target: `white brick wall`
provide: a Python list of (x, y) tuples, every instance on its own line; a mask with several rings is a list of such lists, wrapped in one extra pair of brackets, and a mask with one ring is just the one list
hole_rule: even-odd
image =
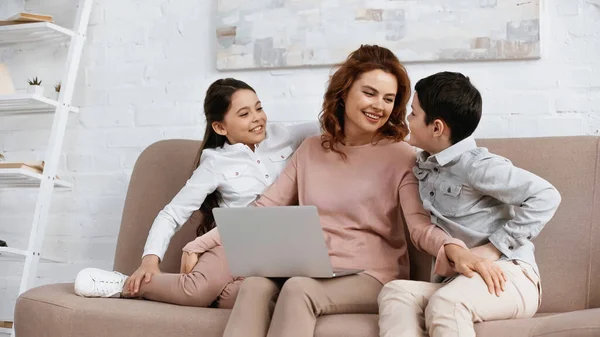
[[(202, 107), (203, 93), (211, 82), (219, 77), (232, 76), (248, 81), (257, 91), (271, 120), (285, 121), (314, 120), (318, 113), (329, 68), (265, 70), (220, 73), (215, 70), (213, 18), (217, 1), (161, 0), (98, 0), (95, 5), (74, 101), (81, 106), (81, 114), (70, 119), (59, 175), (74, 182), (75, 191), (55, 194), (44, 251), (53, 256), (64, 256), (70, 264), (45, 264), (40, 267), (39, 284), (71, 281), (78, 270), (84, 266), (111, 267), (127, 183), (135, 160), (143, 148), (155, 141), (167, 138), (198, 138), (203, 134)], [(543, 38), (543, 59), (534, 61), (433, 64), (411, 64), (407, 66), (413, 81), (437, 71), (452, 70), (467, 73), (483, 93), (485, 110), (477, 137), (517, 137), (600, 134), (600, 2), (596, 0), (547, 0), (544, 5)], [(0, 150), (10, 159), (42, 159), (52, 116), (30, 117), (0, 117)], [(60, 78), (66, 47), (0, 52), (0, 60), (8, 64), (18, 87), (23, 88), (27, 77), (41, 76), (48, 91)], [(0, 191), (0, 236), (14, 246), (25, 247), (36, 196), (34, 191)], [(0, 320), (11, 318), (17, 290), (21, 264), (0, 262)], [(69, 27), (73, 24), (75, 0), (27, 0), (24, 5), (31, 11), (53, 13), (58, 23)]]
[(3, 0), (0, 4), (0, 19), (5, 19), (3, 18), (9, 17), (20, 11), (24, 10), (24, 0)]

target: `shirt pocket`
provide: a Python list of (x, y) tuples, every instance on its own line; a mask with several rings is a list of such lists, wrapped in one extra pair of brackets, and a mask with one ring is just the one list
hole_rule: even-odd
[(233, 166), (223, 171), (223, 175), (225, 179), (226, 189), (234, 193), (240, 194), (247, 193), (255, 188), (258, 182), (256, 178), (251, 173), (249, 165), (239, 165)]
[(289, 146), (277, 151), (276, 152), (269, 156), (270, 161), (274, 163), (277, 163), (286, 162), (291, 155), (294, 153), (293, 149)]
[(460, 184), (444, 181), (440, 185), (436, 199), (436, 207), (443, 215), (452, 216), (456, 215), (458, 208), (462, 191), (463, 186)]

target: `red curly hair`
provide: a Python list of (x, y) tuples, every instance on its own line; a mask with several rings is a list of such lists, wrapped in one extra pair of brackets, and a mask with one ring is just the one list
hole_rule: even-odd
[(321, 112), (319, 118), (323, 132), (321, 139), (323, 148), (337, 153), (344, 157), (346, 155), (336, 148), (336, 144), (342, 142), (344, 138), (344, 121), (345, 111), (343, 98), (346, 96), (355, 80), (363, 73), (379, 69), (396, 76), (398, 87), (392, 111), (386, 124), (379, 129), (375, 137), (379, 136), (396, 141), (402, 141), (408, 134), (408, 127), (405, 120), (406, 114), (406, 106), (410, 98), (411, 89), (409, 77), (406, 70), (399, 60), (389, 49), (375, 45), (360, 45), (362, 46), (350, 54), (344, 63), (337, 65), (339, 67), (331, 77), (325, 94)]

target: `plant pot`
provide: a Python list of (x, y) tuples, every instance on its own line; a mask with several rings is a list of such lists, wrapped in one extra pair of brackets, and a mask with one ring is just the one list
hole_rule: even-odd
[(38, 85), (31, 85), (27, 88), (27, 91), (29, 94), (33, 94), (43, 96), (44, 92), (44, 87), (42, 87)]

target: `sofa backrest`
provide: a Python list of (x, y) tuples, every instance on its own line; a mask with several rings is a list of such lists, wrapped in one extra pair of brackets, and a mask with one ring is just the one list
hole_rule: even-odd
[[(557, 312), (577, 310), (600, 306), (600, 224), (598, 220), (600, 199), (596, 188), (600, 174), (598, 167), (598, 151), (600, 137), (556, 137), (554, 138), (494, 139), (477, 140), (480, 146), (488, 147), (490, 151), (509, 158), (514, 164), (537, 174), (554, 184), (561, 193), (562, 202), (555, 216), (535, 241), (537, 259), (542, 273), (543, 297), (541, 312)], [(129, 275), (138, 267), (147, 235), (156, 215), (176, 194), (190, 177), (200, 142), (188, 140), (168, 140), (158, 142), (147, 148), (140, 156), (134, 168), (127, 194), (115, 257), (114, 269)], [(178, 272), (182, 247), (195, 237), (195, 230), (201, 219), (200, 213), (196, 212), (173, 238), (161, 266), (163, 272)], [(411, 278), (425, 280), (431, 271), (431, 258), (417, 251), (409, 244), (411, 267)]]
[(492, 152), (508, 158), (517, 166), (530, 171), (544, 178), (553, 184), (561, 193), (562, 201), (557, 212), (535, 241), (537, 262), (540, 268), (543, 292), (541, 312), (559, 312), (577, 310), (600, 306), (600, 236), (598, 180), (600, 176), (598, 169), (598, 149), (600, 137), (553, 137), (546, 138), (478, 140), (478, 145), (486, 147)]
[[(194, 162), (200, 147), (200, 141), (184, 140), (165, 140), (153, 144), (143, 151), (136, 162), (128, 188), (116, 250), (114, 264), (114, 269), (129, 276), (140, 264), (144, 246), (150, 229), (155, 218), (158, 214), (172, 199), (186, 183), (194, 168)], [(179, 272), (182, 249), (184, 245), (196, 237), (196, 229), (201, 219), (199, 212), (195, 212), (182, 228), (172, 239), (168, 249), (161, 264), (161, 271), (166, 272)]]

